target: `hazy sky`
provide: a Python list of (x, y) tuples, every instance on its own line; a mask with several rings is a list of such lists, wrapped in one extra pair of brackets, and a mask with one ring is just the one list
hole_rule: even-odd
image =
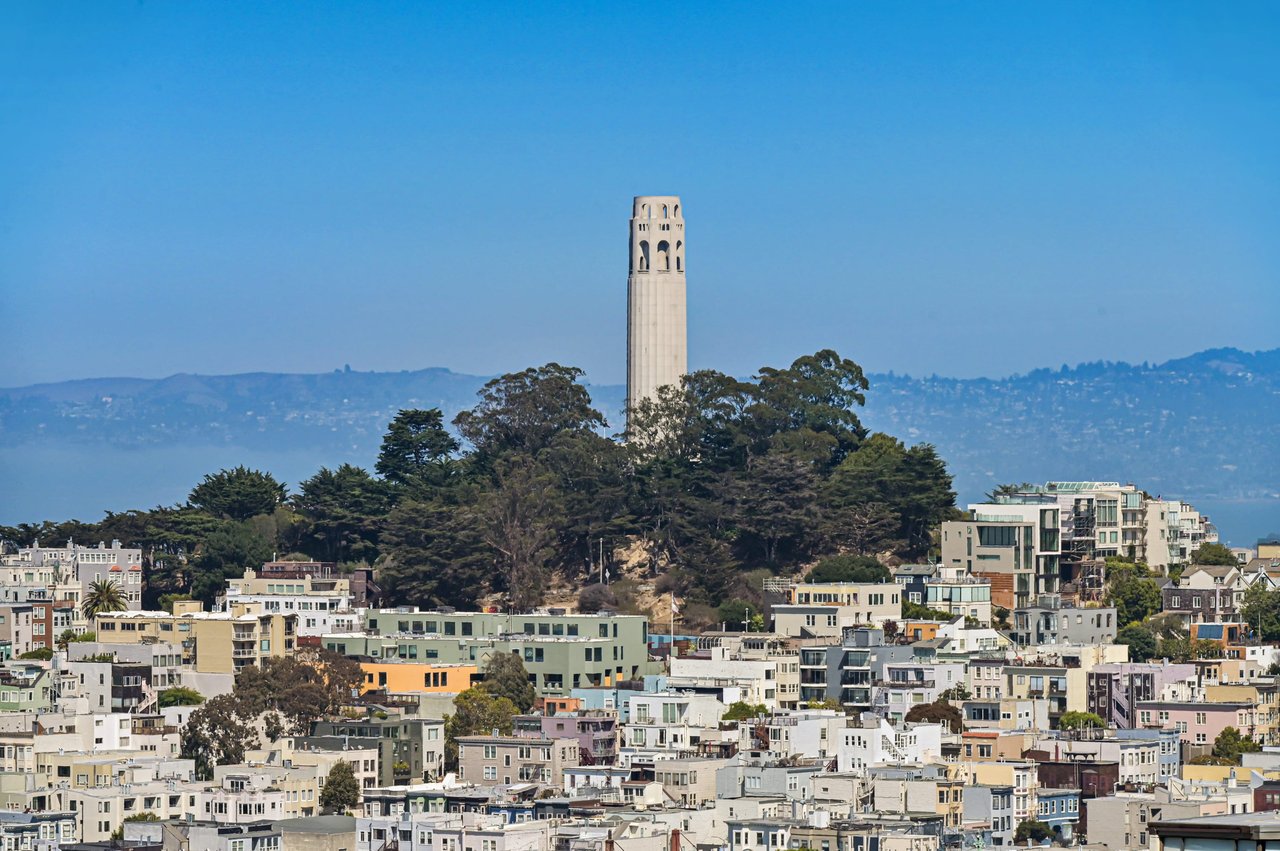
[(624, 380), (626, 224), (633, 194), (680, 193), (688, 223), (690, 365), (742, 373), (829, 346), (873, 369), (956, 375), (999, 374), (1092, 359), (1162, 360), (1216, 345), (1269, 349), (1280, 341), (1280, 4), (1154, 3), (531, 4), (93, 2), (8, 4), (0, 8), (0, 315), (6, 320), (0, 385), (105, 375), (437, 367), (489, 374), (553, 360), (583, 366), (595, 382)]

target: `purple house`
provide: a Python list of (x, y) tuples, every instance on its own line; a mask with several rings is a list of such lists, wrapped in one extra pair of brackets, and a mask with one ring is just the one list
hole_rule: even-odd
[(1196, 681), (1196, 667), (1190, 664), (1128, 663), (1097, 664), (1087, 675), (1087, 697), (1088, 711), (1097, 714), (1109, 724), (1122, 729), (1131, 729), (1139, 726), (1137, 707), (1138, 702), (1159, 700), (1165, 686), (1179, 682), (1187, 683), (1188, 687)]
[(617, 718), (614, 713), (595, 710), (587, 710), (574, 713), (549, 715), (533, 714), (515, 716), (513, 723), (513, 735), (520, 737), (561, 739), (566, 738), (576, 738), (580, 745), (580, 765), (612, 765), (616, 760), (618, 748)]

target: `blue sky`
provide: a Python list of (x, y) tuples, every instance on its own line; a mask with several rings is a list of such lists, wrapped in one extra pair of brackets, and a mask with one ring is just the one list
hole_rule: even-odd
[(621, 382), (624, 372), (626, 224), (632, 194), (681, 193), (688, 222), (690, 364), (742, 374), (829, 346), (873, 369), (969, 376), (1100, 359), (1161, 360), (1216, 345), (1269, 349), (1280, 340), (1280, 6), (1271, 3), (445, 4), (8, 3), (0, 12), (0, 306), (10, 334), (0, 366), (0, 385), (105, 375), (446, 367), (489, 374), (553, 360), (585, 367), (594, 382)]

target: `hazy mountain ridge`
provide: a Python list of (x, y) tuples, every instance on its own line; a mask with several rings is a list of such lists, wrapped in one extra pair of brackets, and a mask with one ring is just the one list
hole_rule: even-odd
[[(956, 476), (963, 500), (1000, 482), (1065, 477), (1131, 480), (1169, 496), (1251, 499), (1274, 497), (1280, 489), (1280, 349), (1255, 353), (1216, 349), (1156, 365), (1100, 362), (997, 379), (917, 378), (892, 374), (873, 375), (863, 418), (869, 428), (889, 432), (909, 442), (934, 442)], [(90, 379), (0, 390), (0, 445), (139, 449), (202, 446), (241, 447), (258, 451), (314, 452), (315, 468), (352, 457), (371, 464), (387, 422), (402, 407), (441, 407), (448, 416), (475, 403), (475, 393), (487, 379), (438, 368), (403, 372), (257, 373), (224, 376), (178, 375), (156, 380), (124, 378)], [(617, 426), (624, 388), (607, 384), (590, 388), (596, 403)]]
[(1219, 348), (1152, 367), (1098, 362), (1060, 370), (1040, 370), (1007, 379), (966, 380), (880, 376), (873, 380), (878, 404), (869, 399), (868, 424), (907, 439), (934, 441), (956, 475), (959, 491), (972, 493), (1009, 480), (1042, 480), (1048, 476), (1130, 480), (1158, 492), (1190, 498), (1256, 499), (1275, 496), (1280, 487), (1275, 471), (1280, 470), (1280, 350), (1254, 353)]

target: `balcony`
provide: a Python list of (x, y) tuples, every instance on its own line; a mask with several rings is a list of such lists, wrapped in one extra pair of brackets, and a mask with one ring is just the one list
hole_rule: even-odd
[(895, 689), (931, 689), (935, 687), (935, 680), (931, 679), (925, 680), (880, 680), (875, 683), (876, 687)]

